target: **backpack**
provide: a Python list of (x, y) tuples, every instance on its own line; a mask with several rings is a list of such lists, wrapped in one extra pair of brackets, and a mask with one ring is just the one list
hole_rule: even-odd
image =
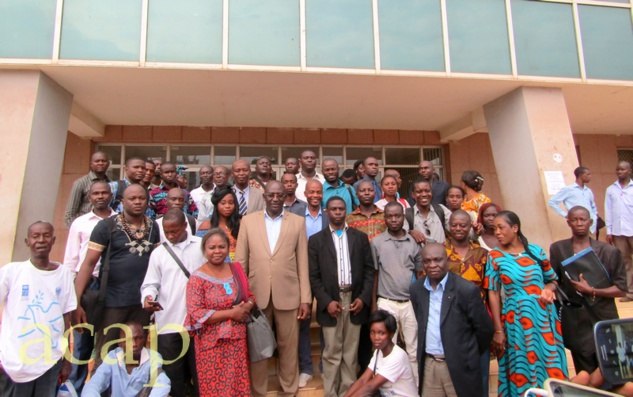
[(114, 211), (118, 211), (119, 206), (121, 203), (122, 198), (123, 200), (123, 193), (127, 186), (127, 185), (124, 180), (118, 180), (117, 182), (116, 180), (117, 186), (117, 192), (110, 206)]
[[(410, 207), (405, 210), (405, 218), (409, 226), (409, 230), (414, 230), (414, 211), (415, 207)], [(431, 204), (435, 212), (438, 216), (441, 222), (443, 229), (445, 229), (445, 219), (446, 221), (444, 210), (440, 204)], [(445, 232), (446, 234), (446, 229)]]

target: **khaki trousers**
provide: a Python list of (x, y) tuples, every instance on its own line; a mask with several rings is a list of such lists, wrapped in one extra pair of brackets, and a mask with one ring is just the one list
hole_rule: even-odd
[[(277, 373), (282, 391), (277, 394), (280, 396), (293, 396), (297, 394), (299, 377), (298, 359), (299, 321), (297, 318), (299, 309), (287, 310), (279, 310), (274, 308), (271, 298), (268, 306), (263, 311), (268, 320), (271, 324), (275, 323), (277, 344), (279, 355), (277, 362)], [(251, 385), (253, 396), (262, 397), (267, 394), (268, 382), (268, 359), (251, 364)]]
[(621, 236), (617, 236), (613, 235), (613, 242), (616, 248), (620, 249), (622, 256), (622, 262), (625, 268), (627, 277), (627, 286), (628, 288), (627, 297), (633, 298), (633, 262), (632, 258), (633, 252), (633, 237)]
[(422, 397), (458, 397), (455, 390), (445, 361), (437, 361), (427, 356), (424, 363), (424, 375), (422, 391)]
[(325, 344), (322, 356), (324, 393), (324, 397), (334, 397), (343, 396), (349, 389), (356, 380), (357, 354), (361, 325), (351, 324), (349, 308), (351, 302), (352, 292), (340, 293), (341, 303), (344, 309), (338, 317), (336, 326), (332, 327), (322, 327)]

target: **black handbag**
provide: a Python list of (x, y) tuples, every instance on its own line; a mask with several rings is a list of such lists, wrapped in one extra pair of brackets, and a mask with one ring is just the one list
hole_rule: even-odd
[(105, 308), (105, 298), (108, 281), (110, 253), (112, 242), (112, 237), (116, 229), (115, 225), (116, 217), (112, 217), (105, 220), (108, 226), (108, 230), (111, 238), (107, 248), (105, 256), (102, 264), (99, 278), (93, 278), (93, 284), (96, 283), (99, 288), (95, 289), (86, 288), (81, 296), (80, 303), (86, 314), (86, 319), (87, 323), (92, 325), (98, 330)]

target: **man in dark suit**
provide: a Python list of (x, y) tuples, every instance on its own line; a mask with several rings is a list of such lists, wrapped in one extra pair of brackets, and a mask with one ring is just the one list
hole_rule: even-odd
[(422, 250), (423, 265), (426, 275), (411, 285), (410, 294), (418, 325), (418, 362), (420, 383), (423, 397), (445, 396), (474, 397), (481, 397), (483, 393), (481, 377), (480, 357), (484, 350), (489, 348), (493, 334), (493, 327), (491, 319), (481, 299), (479, 289), (470, 282), (448, 271), (446, 250), (443, 245), (436, 243), (429, 243)]
[(313, 235), (309, 240), (308, 246), (309, 256), (310, 282), (313, 294), (317, 301), (316, 320), (322, 327), (325, 344), (322, 358), (323, 362), (323, 379), (325, 396), (343, 396), (356, 379), (357, 353), (361, 324), (367, 321), (371, 304), (374, 272), (372, 255), (367, 234), (352, 228), (348, 228), (345, 222), (346, 206), (342, 198), (334, 196), (327, 201), (326, 206), (330, 220), (329, 227)]
[[(590, 229), (593, 221), (589, 212), (584, 206), (574, 206), (567, 213), (567, 224), (571, 229), (572, 235), (571, 239), (560, 240), (550, 245), (550, 262), (559, 279), (561, 287), (570, 300), (570, 305), (563, 305), (562, 318), (562, 333), (565, 346), (571, 351), (576, 373), (584, 370), (590, 373), (594, 371), (598, 366), (592, 327), (599, 321), (619, 318), (614, 298), (625, 296), (627, 290), (626, 271), (622, 261), (622, 255), (618, 249), (608, 244), (590, 238)], [(585, 249), (592, 247), (607, 271), (613, 283), (609, 288), (593, 288), (583, 277), (578, 281), (571, 280), (566, 276), (562, 265), (562, 261)]]

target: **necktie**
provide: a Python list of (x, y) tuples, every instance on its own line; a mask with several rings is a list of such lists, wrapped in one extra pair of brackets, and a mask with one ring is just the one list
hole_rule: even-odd
[(245, 215), (247, 208), (246, 202), (244, 197), (244, 193), (243, 191), (239, 191), (240, 195), (239, 204), (239, 213), (241, 216)]

